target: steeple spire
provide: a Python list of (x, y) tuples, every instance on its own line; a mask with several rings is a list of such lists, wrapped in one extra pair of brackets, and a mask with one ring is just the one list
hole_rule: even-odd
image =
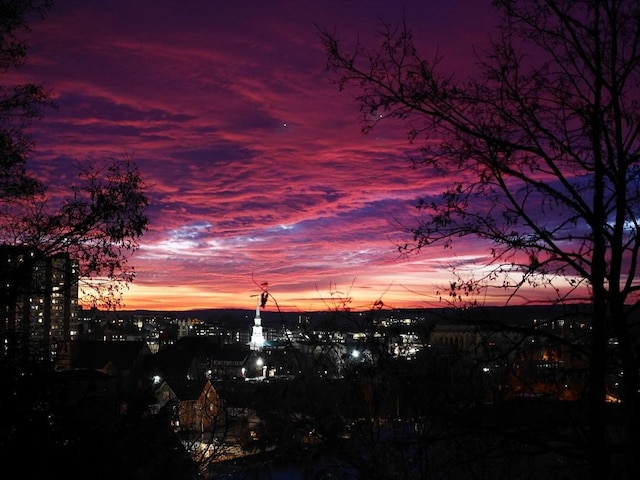
[(256, 300), (256, 306), (255, 319), (253, 320), (260, 320), (260, 297), (257, 297)]
[(260, 309), (260, 302), (261, 298), (259, 295), (256, 299), (256, 308), (252, 333), (250, 344), (250, 350), (262, 350), (264, 345), (265, 341), (261, 324)]

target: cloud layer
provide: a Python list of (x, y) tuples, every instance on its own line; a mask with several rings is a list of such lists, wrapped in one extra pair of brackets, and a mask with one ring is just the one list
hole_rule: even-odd
[(47, 114), (34, 131), (37, 144), (30, 166), (51, 180), (54, 189), (66, 187), (73, 163), (131, 154), (144, 174), (151, 202), (151, 229), (142, 240), (142, 248), (131, 261), (139, 274), (125, 297), (125, 308), (178, 309), (209, 307), (252, 308), (259, 284), (266, 282), (282, 310), (324, 309), (332, 302), (350, 297), (352, 308), (369, 308), (377, 299), (392, 307), (418, 307), (432, 304), (451, 275), (444, 267), (453, 262), (482, 266), (487, 250), (462, 243), (453, 252), (436, 249), (411, 258), (399, 258), (396, 245), (409, 239), (396, 226), (411, 223), (417, 196), (442, 192), (448, 181), (409, 168), (407, 135), (402, 125), (384, 124), (371, 135), (361, 134), (358, 106), (349, 94), (338, 92), (325, 68), (326, 59), (317, 34), (317, 26), (333, 29), (339, 37), (374, 44), (378, 20), (396, 23), (405, 17), (428, 56), (442, 54), (445, 64), (461, 75), (472, 61), (473, 47), (488, 40), (493, 19), (487, 13), (489, 2), (407, 1), (403, 8), (387, 1), (261, 2), (127, 1), (91, 2), (72, 0), (56, 4), (48, 18), (33, 23), (29, 61), (19, 76), (43, 82), (50, 88), (60, 108)]

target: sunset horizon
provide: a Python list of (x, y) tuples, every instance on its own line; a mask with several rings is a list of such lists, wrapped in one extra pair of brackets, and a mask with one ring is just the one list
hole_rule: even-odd
[[(375, 48), (380, 21), (397, 24), (405, 19), (426, 59), (439, 57), (443, 67), (463, 79), (473, 68), (476, 51), (488, 43), (497, 23), (492, 11), (473, 1), (434, 5), (414, 0), (398, 6), (389, 2), (326, 2), (292, 6), (251, 2), (247, 5), (187, 3), (178, 10), (157, 2), (55, 3), (48, 16), (31, 24), (27, 64), (12, 74), (16, 81), (43, 83), (57, 105), (32, 126), (35, 147), (26, 166), (49, 185), (52, 198), (65, 198), (74, 182), (75, 165), (127, 156), (139, 167), (149, 199), (149, 229), (140, 240), (140, 249), (128, 261), (136, 270), (135, 280), (123, 292), (122, 309), (189, 310), (200, 308), (251, 308), (252, 298), (266, 283), (272, 300), (281, 310), (304, 311), (343, 307), (360, 310), (382, 305), (386, 308), (414, 308), (447, 305), (452, 271), (471, 277), (491, 263), (490, 245), (466, 237), (449, 248), (436, 245), (410, 255), (401, 255), (398, 247), (411, 241), (410, 227), (419, 219), (415, 206), (419, 197), (440, 195), (452, 181), (413, 167), (411, 160), (421, 146), (409, 143), (406, 124), (383, 121), (373, 133), (363, 134), (359, 107), (349, 92), (340, 92), (331, 73), (326, 70), (326, 55), (317, 32), (325, 27), (350, 43), (358, 40)], [(479, 298), (469, 298), (484, 305), (554, 300), (555, 291), (511, 292), (493, 289)]]

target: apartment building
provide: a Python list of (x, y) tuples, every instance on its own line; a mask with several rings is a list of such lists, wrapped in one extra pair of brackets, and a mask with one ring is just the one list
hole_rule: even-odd
[(0, 250), (0, 334), (3, 338), (3, 345), (11, 341), (15, 345), (28, 344), (30, 349), (39, 353), (43, 359), (50, 359), (64, 362), (69, 342), (75, 335), (78, 316), (78, 263), (66, 254), (58, 254), (51, 256), (43, 256), (36, 250), (28, 247), (3, 245)]

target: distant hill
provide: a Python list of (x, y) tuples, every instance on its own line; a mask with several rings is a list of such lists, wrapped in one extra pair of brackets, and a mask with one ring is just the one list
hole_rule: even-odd
[[(243, 323), (253, 322), (255, 314), (255, 310), (241, 309), (198, 309), (182, 311), (137, 309), (135, 310), (119, 310), (115, 312), (103, 312), (105, 318), (128, 317), (139, 315), (162, 317), (168, 317), (176, 319), (198, 319), (204, 322)], [(263, 325), (281, 325), (283, 322), (288, 325), (297, 322), (301, 314), (296, 312), (276, 312), (262, 309), (260, 313)]]
[[(399, 309), (368, 312), (335, 312), (331, 311), (315, 312), (279, 312), (266, 308), (260, 312), (263, 326), (268, 327), (293, 326), (298, 324), (301, 316), (308, 318), (313, 325), (320, 325), (326, 322), (334, 324), (346, 324), (365, 319), (368, 314), (378, 318), (392, 315), (398, 318), (416, 318), (423, 317), (428, 320), (437, 321), (471, 322), (481, 320), (489, 320), (493, 322), (520, 323), (529, 324), (533, 319), (550, 318), (567, 314), (588, 311), (588, 305), (564, 305), (560, 306), (542, 305), (527, 305), (526, 306), (484, 307), (458, 309), (449, 307), (417, 309)], [(138, 315), (166, 317), (177, 319), (198, 319), (206, 323), (221, 323), (231, 325), (250, 325), (255, 315), (255, 309), (220, 309), (212, 308), (181, 311), (131, 310), (123, 310), (115, 312), (105, 312), (106, 318), (121, 317), (126, 317)]]

